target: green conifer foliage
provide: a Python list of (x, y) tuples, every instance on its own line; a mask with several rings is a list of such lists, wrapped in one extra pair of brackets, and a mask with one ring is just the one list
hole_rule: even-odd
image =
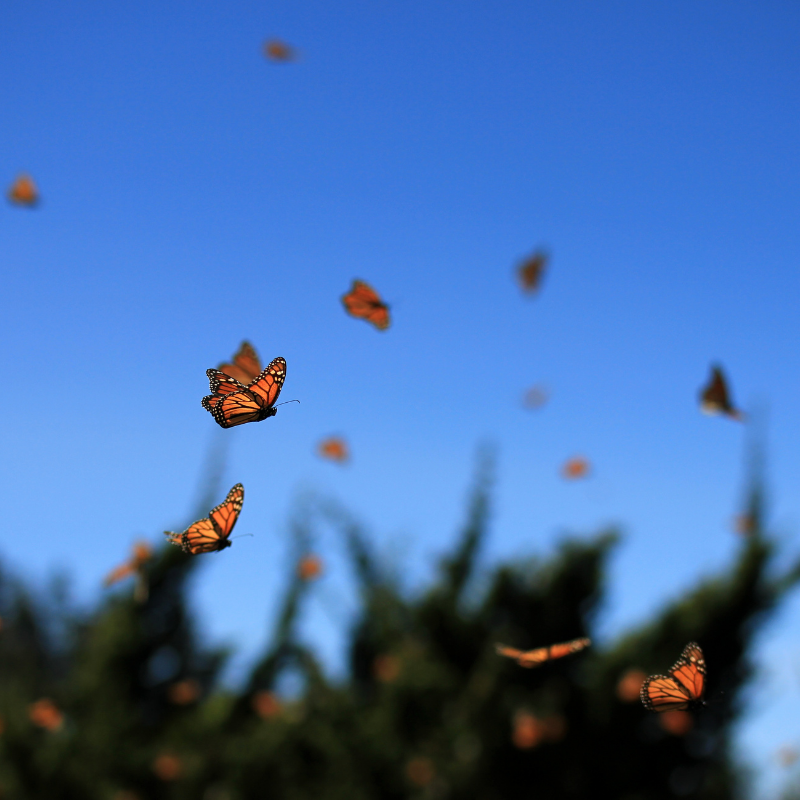
[[(392, 800), (406, 798), (505, 800), (601, 797), (635, 800), (687, 797), (717, 800), (746, 796), (743, 779), (730, 758), (730, 736), (750, 669), (748, 655), (754, 634), (800, 576), (799, 566), (780, 575), (772, 568), (773, 545), (762, 529), (762, 495), (756, 483), (750, 506), (754, 525), (732, 566), (679, 598), (644, 627), (607, 646), (600, 645), (529, 670), (494, 652), (497, 641), (525, 649), (591, 635), (603, 596), (607, 559), (618, 539), (610, 530), (587, 540), (565, 540), (552, 558), (481, 569), (479, 555), (490, 517), (491, 471), (486, 458), (479, 471), (463, 531), (432, 587), (410, 596), (381, 568), (362, 529), (339, 507), (321, 502), (294, 520), (295, 558), (308, 550), (315, 525), (332, 524), (341, 532), (351, 558), (362, 604), (349, 635), (350, 676), (334, 682), (295, 633), (304, 598), (315, 586), (296, 575), (289, 582), (269, 644), (239, 691), (224, 687), (217, 678), (226, 654), (201, 647), (184, 599), (186, 579), (198, 561), (169, 546), (148, 567), (149, 597), (140, 603), (121, 590), (91, 614), (79, 616), (64, 601), (34, 600), (32, 592), (5, 574), (0, 574), (0, 797), (10, 800), (245, 800), (268, 797), (283, 800)], [(666, 671), (690, 639), (702, 644), (708, 666), (707, 706), (685, 718), (647, 713), (635, 692), (643, 675)], [(299, 697), (276, 696), (277, 680), (288, 670), (303, 679)]]

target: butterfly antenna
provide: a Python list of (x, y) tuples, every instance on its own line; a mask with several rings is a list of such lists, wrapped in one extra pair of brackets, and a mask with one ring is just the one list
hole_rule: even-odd
[(289, 401), (286, 401), (282, 403), (276, 405), (275, 407), (293, 402), (297, 402), (299, 405), (300, 401), (298, 400), (293, 400)]
[(247, 537), (248, 536), (252, 537), (255, 535), (251, 533), (248, 534), (242, 534), (232, 537), (231, 538), (231, 539)]

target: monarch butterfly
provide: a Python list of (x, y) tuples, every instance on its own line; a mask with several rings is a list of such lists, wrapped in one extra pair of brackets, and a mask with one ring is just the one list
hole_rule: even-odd
[(218, 370), (244, 384), (248, 384), (261, 374), (263, 368), (256, 352), (252, 345), (247, 341), (243, 341), (239, 349), (234, 355), (232, 359), (232, 363), (224, 363), (219, 365)]
[(390, 326), (389, 308), (381, 299), (375, 290), (368, 284), (360, 280), (354, 280), (350, 292), (346, 293), (341, 299), (348, 314), (354, 317), (359, 318), (371, 323), (380, 330), (385, 330)]
[(496, 644), (496, 651), (500, 655), (515, 659), (520, 666), (527, 668), (532, 668), (540, 665), (550, 660), (561, 658), (584, 649), (591, 644), (590, 638), (579, 638), (568, 642), (556, 644), (527, 651), (523, 651), (500, 644)]
[(32, 207), (38, 203), (39, 197), (38, 189), (31, 176), (26, 174), (20, 174), (13, 183), (9, 189), (7, 194), (9, 201), (17, 205), (22, 205)]
[(228, 538), (235, 525), (242, 507), (244, 495), (244, 489), (242, 483), (237, 483), (229, 492), (225, 500), (211, 511), (207, 517), (195, 522), (183, 533), (165, 532), (171, 543), (180, 546), (185, 553), (195, 555), (208, 552), (218, 551), (231, 546), (231, 542)]
[(152, 557), (153, 552), (150, 546), (147, 542), (141, 541), (135, 544), (133, 548), (133, 555), (128, 561), (108, 573), (104, 580), (104, 585), (108, 586), (121, 580), (133, 573), (139, 571), (144, 564)]
[(346, 442), (341, 437), (329, 437), (318, 444), (318, 452), (320, 456), (337, 462), (343, 463), (349, 460), (349, 449)]
[(640, 696), (643, 704), (647, 710), (657, 712), (677, 710), (689, 710), (704, 705), (706, 666), (702, 650), (696, 642), (690, 642), (684, 649), (680, 657), (666, 675), (656, 675), (648, 677), (641, 687)]
[(273, 360), (255, 380), (245, 385), (221, 371), (214, 369), (207, 369), (212, 394), (202, 398), (202, 404), (213, 416), (216, 422), (223, 428), (228, 428), (254, 421), (261, 421), (276, 414), (277, 410), (274, 406), (283, 385), (286, 373), (286, 361), (279, 356)]
[(723, 414), (733, 419), (741, 421), (744, 419), (744, 414), (733, 406), (731, 400), (727, 382), (720, 366), (712, 365), (711, 376), (707, 385), (701, 390), (700, 399), (701, 410), (708, 414)]
[(562, 477), (572, 480), (585, 477), (589, 474), (590, 466), (588, 460), (579, 456), (567, 460), (562, 467)]
[(532, 293), (538, 290), (546, 267), (549, 260), (549, 256), (541, 250), (537, 250), (534, 254), (524, 261), (517, 269), (517, 275), (520, 286), (523, 291), (527, 293)]
[(273, 39), (265, 42), (263, 46), (264, 55), (271, 60), (279, 62), (286, 62), (293, 61), (296, 56), (295, 49), (281, 40)]

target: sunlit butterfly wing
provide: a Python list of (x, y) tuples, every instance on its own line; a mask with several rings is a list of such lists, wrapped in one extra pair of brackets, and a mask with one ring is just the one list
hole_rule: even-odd
[(247, 387), (218, 370), (211, 369), (207, 370), (212, 394), (203, 398), (202, 405), (210, 412), (221, 427), (227, 428), (255, 421), (261, 421), (276, 414), (277, 410), (274, 406), (284, 382), (286, 373), (286, 361), (280, 357), (273, 360), (267, 368), (252, 382)]
[(130, 574), (134, 573), (136, 569), (134, 563), (128, 562), (117, 567), (108, 573), (104, 579), (103, 585), (107, 587), (126, 578)]
[(500, 655), (515, 659), (520, 666), (530, 668), (537, 666), (548, 661), (561, 658), (584, 649), (591, 644), (590, 638), (579, 638), (568, 642), (552, 645), (527, 651), (523, 651), (500, 644), (496, 644), (496, 651)]
[(702, 651), (697, 643), (691, 642), (684, 649), (680, 657), (666, 675), (656, 675), (648, 677), (642, 685), (640, 696), (643, 704), (647, 710), (658, 712), (673, 710), (689, 710), (702, 706), (705, 689), (706, 667)]
[(549, 258), (547, 254), (541, 250), (536, 252), (519, 266), (517, 272), (518, 281), (523, 291), (527, 293), (532, 293), (538, 290)]
[(39, 197), (38, 189), (31, 176), (24, 174), (20, 174), (15, 180), (9, 189), (7, 194), (9, 201), (17, 205), (32, 207), (38, 203)]
[(244, 493), (243, 485), (239, 483), (232, 488), (223, 502), (211, 510), (208, 517), (194, 522), (184, 533), (164, 532), (171, 543), (180, 546), (184, 552), (194, 555), (202, 553), (218, 551), (232, 545), (229, 538), (242, 508)]
[(721, 367), (714, 365), (708, 384), (701, 390), (700, 399), (701, 411), (710, 414), (723, 414), (737, 420), (741, 420), (745, 417), (742, 412), (734, 407), (731, 400), (727, 381)]
[(232, 363), (223, 363), (218, 367), (218, 371), (222, 372), (242, 383), (246, 385), (259, 376), (263, 368), (256, 352), (252, 345), (248, 342), (244, 341), (232, 359)]
[(368, 284), (360, 280), (354, 280), (350, 291), (341, 298), (347, 313), (356, 318), (363, 319), (382, 331), (390, 326), (389, 308), (381, 299), (375, 290)]

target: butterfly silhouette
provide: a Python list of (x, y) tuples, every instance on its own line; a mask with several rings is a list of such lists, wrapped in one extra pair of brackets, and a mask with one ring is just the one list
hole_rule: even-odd
[(354, 280), (350, 292), (343, 295), (341, 299), (348, 314), (354, 317), (366, 320), (380, 330), (385, 330), (390, 326), (389, 308), (381, 299), (375, 290), (368, 284), (360, 280)]
[(722, 414), (739, 421), (744, 420), (745, 414), (733, 406), (727, 382), (720, 366), (712, 364), (712, 371), (707, 385), (701, 390), (700, 399), (701, 411), (710, 414)]
[(549, 256), (541, 250), (537, 250), (534, 254), (527, 259), (517, 268), (517, 275), (518, 281), (523, 291), (527, 293), (533, 293), (538, 290), (546, 267), (549, 260)]
[(252, 345), (247, 341), (243, 341), (239, 349), (234, 355), (232, 359), (232, 363), (224, 363), (219, 365), (218, 370), (244, 384), (248, 384), (254, 380), (262, 372), (263, 368), (256, 352)]
[(276, 414), (277, 410), (274, 406), (283, 385), (286, 373), (286, 361), (278, 356), (260, 374), (256, 379), (246, 385), (217, 369), (207, 369), (212, 394), (202, 398), (202, 404), (213, 416), (216, 422), (224, 429), (247, 423), (261, 421)]
[(230, 535), (235, 525), (243, 505), (244, 489), (242, 483), (237, 483), (229, 492), (225, 500), (220, 504), (211, 510), (208, 516), (193, 523), (183, 533), (169, 532), (164, 532), (171, 543), (180, 546), (185, 553), (195, 555), (203, 553), (218, 551), (231, 546)]
[(640, 696), (643, 704), (647, 710), (657, 712), (690, 710), (704, 705), (706, 666), (702, 650), (696, 642), (690, 642), (684, 649), (680, 657), (666, 675), (656, 675), (648, 677), (641, 687)]
[(515, 659), (520, 666), (530, 668), (538, 666), (550, 660), (561, 658), (584, 649), (591, 644), (590, 638), (579, 638), (564, 643), (556, 644), (527, 651), (523, 651), (500, 644), (496, 644), (496, 650), (499, 655)]

